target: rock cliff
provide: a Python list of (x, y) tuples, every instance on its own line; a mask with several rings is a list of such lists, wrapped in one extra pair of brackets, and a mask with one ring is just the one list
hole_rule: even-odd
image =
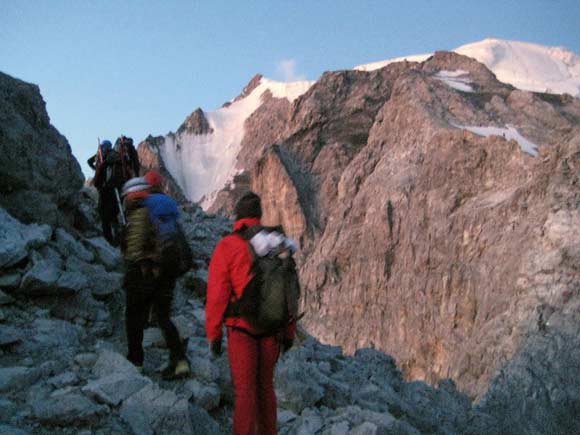
[(0, 204), (16, 216), (27, 222), (40, 221), (52, 224), (65, 224), (68, 220), (62, 210), (73, 210), (78, 200), (77, 195), (83, 184), (84, 179), (79, 164), (72, 156), (71, 149), (67, 141), (50, 123), (45, 104), (37, 86), (18, 80), (0, 72)]

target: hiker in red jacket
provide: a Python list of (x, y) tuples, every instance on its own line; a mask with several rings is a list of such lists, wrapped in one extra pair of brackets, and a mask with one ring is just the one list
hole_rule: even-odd
[(209, 270), (206, 310), (206, 332), (213, 356), (221, 355), (222, 329), (224, 321), (227, 328), (228, 354), (235, 393), (234, 418), (233, 431), (235, 435), (276, 435), (277, 407), (273, 383), (275, 366), (281, 350), (285, 351), (292, 346), (295, 333), (295, 322), (290, 323), (285, 331), (261, 335), (245, 318), (225, 315), (229, 304), (241, 297), (252, 276), (251, 269), (253, 260), (251, 251), (247, 241), (236, 232), (259, 225), (262, 214), (260, 197), (253, 192), (249, 192), (240, 199), (235, 208), (236, 220), (234, 227), (234, 233), (226, 236), (218, 243), (211, 260)]

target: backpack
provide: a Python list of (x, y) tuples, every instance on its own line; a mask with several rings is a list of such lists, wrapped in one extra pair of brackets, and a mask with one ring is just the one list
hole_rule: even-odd
[(248, 244), (253, 256), (252, 271), (253, 277), (245, 288), (241, 297), (237, 300), (230, 303), (226, 312), (226, 316), (242, 317), (249, 321), (252, 326), (262, 334), (271, 334), (281, 331), (291, 322), (298, 319), (298, 303), (300, 296), (300, 288), (295, 261), (289, 253), (284, 257), (274, 254), (267, 255), (261, 257), (256, 255), (251, 243), (249, 242), (254, 235), (263, 230), (283, 233), (280, 227), (267, 227), (255, 226), (234, 233), (243, 238)]
[(104, 171), (103, 187), (108, 188), (115, 188), (120, 189), (125, 182), (122, 160), (118, 151), (112, 149), (107, 152), (104, 157), (104, 162), (102, 166), (102, 171)]
[(177, 204), (174, 199), (166, 195), (158, 193), (154, 193), (147, 196), (144, 200), (144, 205), (148, 210), (149, 218), (153, 226), (154, 238), (153, 246), (154, 252), (153, 259), (162, 268), (167, 275), (173, 278), (177, 278), (185, 273), (190, 269), (193, 262), (193, 254), (190, 246), (181, 227), (178, 222), (179, 214)]

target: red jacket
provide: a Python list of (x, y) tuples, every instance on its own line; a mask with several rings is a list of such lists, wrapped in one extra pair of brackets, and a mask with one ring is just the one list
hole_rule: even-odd
[[(209, 268), (206, 308), (206, 334), (209, 341), (221, 340), (222, 336), (222, 327), (225, 319), (226, 326), (242, 328), (251, 333), (258, 333), (248, 321), (240, 317), (232, 317), (224, 318), (229, 302), (241, 298), (244, 289), (252, 277), (251, 272), (252, 256), (248, 242), (236, 235), (226, 235), (218, 244), (212, 256)], [(233, 231), (260, 224), (260, 220), (256, 218), (244, 218), (235, 222)], [(287, 329), (286, 338), (293, 339), (295, 332), (295, 323), (293, 322)]]

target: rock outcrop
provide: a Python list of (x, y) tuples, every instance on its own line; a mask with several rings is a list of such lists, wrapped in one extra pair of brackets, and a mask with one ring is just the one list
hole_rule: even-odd
[(15, 216), (26, 222), (38, 222), (63, 225), (66, 215), (62, 210), (75, 210), (77, 195), (83, 184), (84, 179), (79, 165), (72, 155), (68, 142), (50, 123), (46, 108), (38, 87), (0, 73), (0, 204)]
[(150, 170), (158, 171), (164, 178), (164, 190), (174, 197), (178, 201), (182, 203), (186, 202), (187, 200), (181, 189), (167, 169), (160, 154), (160, 144), (163, 144), (164, 138), (160, 136), (157, 137), (149, 136), (138, 145), (137, 150), (141, 167), (141, 172), (143, 174)]

